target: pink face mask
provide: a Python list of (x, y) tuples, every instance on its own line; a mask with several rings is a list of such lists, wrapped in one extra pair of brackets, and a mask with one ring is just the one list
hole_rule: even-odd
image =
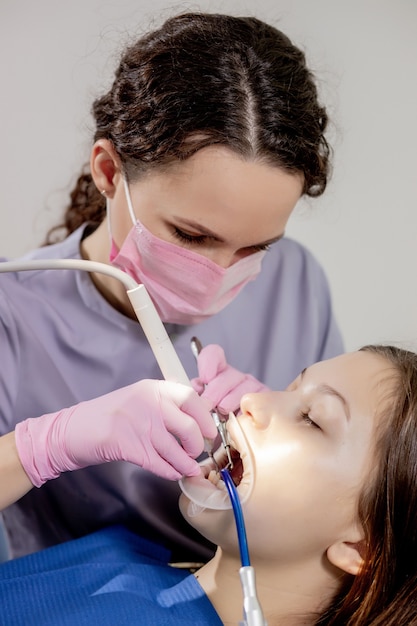
[[(139, 283), (144, 284), (156, 307), (163, 322), (167, 322), (184, 325), (197, 323), (217, 313), (233, 300), (245, 285), (259, 274), (265, 251), (256, 252), (242, 259), (225, 269), (204, 256), (158, 238), (149, 231), (135, 218), (127, 182), (123, 179), (129, 211), (134, 223), (119, 251), (111, 236), (111, 247), (110, 260), (112, 264), (128, 274)], [(110, 229), (110, 218), (108, 210), (108, 220)]]

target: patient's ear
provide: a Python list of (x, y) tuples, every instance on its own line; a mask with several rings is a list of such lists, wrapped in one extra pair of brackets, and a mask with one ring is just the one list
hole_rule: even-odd
[(333, 565), (346, 572), (353, 575), (357, 575), (362, 568), (364, 562), (361, 554), (363, 554), (364, 541), (362, 540), (353, 543), (351, 542), (338, 542), (331, 545), (327, 551), (327, 558)]

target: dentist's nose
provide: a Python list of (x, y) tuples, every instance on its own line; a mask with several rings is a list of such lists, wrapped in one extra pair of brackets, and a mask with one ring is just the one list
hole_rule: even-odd
[(225, 269), (231, 266), (240, 260), (254, 253), (254, 251), (246, 248), (241, 249), (231, 248), (223, 248), (214, 250), (210, 258), (217, 264)]
[(225, 251), (221, 252), (219, 251), (211, 257), (211, 260), (224, 269), (228, 268), (241, 258), (234, 253), (235, 252)]

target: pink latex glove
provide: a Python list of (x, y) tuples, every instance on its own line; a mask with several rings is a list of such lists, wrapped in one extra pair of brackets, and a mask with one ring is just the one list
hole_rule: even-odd
[(172, 382), (152, 380), (143, 380), (105, 395), (53, 413), (25, 420), (16, 426), (15, 435), (18, 453), (24, 469), (32, 483), (38, 487), (48, 480), (58, 477), (63, 472), (110, 461), (125, 460), (136, 464), (164, 478), (175, 480), (184, 475), (199, 475), (200, 470), (195, 458), (203, 451), (204, 445), (203, 437), (213, 438), (218, 434), (213, 421), (204, 403), (190, 387)]
[(226, 415), (239, 409), (241, 399), (244, 394), (269, 391), (267, 387), (251, 375), (243, 373), (227, 364), (223, 349), (219, 345), (211, 344), (202, 349), (197, 358), (199, 377), (191, 380), (193, 387), (207, 402), (210, 409), (218, 408), (220, 412)]

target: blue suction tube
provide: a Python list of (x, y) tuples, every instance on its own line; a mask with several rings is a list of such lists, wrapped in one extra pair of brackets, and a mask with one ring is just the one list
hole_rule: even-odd
[(220, 472), (229, 494), (231, 501), (236, 525), (242, 567), (250, 566), (250, 560), (245, 525), (240, 500), (236, 488), (229, 472), (227, 469), (222, 469)]

